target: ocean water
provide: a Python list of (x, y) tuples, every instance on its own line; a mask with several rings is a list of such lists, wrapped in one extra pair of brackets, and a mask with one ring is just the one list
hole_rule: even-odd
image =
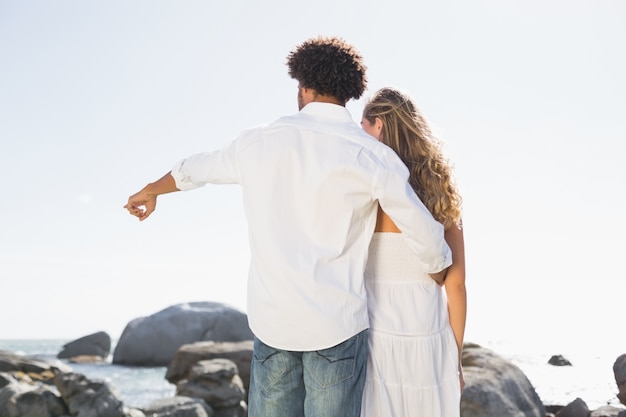
[[(626, 352), (626, 345), (621, 352), (618, 344), (612, 343), (604, 345), (599, 341), (596, 346), (591, 346), (587, 343), (575, 343), (571, 342), (559, 344), (536, 343), (532, 344), (522, 339), (506, 339), (504, 340), (493, 340), (479, 344), (497, 353), (501, 356), (509, 360), (520, 368), (531, 382), (542, 401), (546, 405), (565, 405), (578, 398), (584, 400), (588, 407), (592, 410), (604, 405), (609, 405), (620, 408), (625, 408), (619, 401), (617, 397), (618, 390), (614, 378), (613, 365), (618, 356)], [(561, 355), (571, 362), (573, 366), (555, 366), (548, 364), (549, 359), (554, 355)]]
[[(551, 347), (538, 343), (534, 345), (522, 340), (507, 339), (479, 343), (514, 363), (523, 371), (532, 383), (544, 404), (555, 405), (564, 405), (578, 398), (583, 399), (591, 410), (607, 404), (623, 408), (616, 396), (617, 390), (612, 369), (614, 361), (621, 353), (614, 344), (592, 349), (576, 347), (560, 352)], [(72, 364), (62, 361), (76, 372), (81, 373), (90, 378), (102, 379), (110, 383), (126, 406), (142, 408), (147, 406), (156, 399), (171, 397), (175, 394), (175, 386), (165, 380), (166, 367), (130, 367), (110, 364), (110, 357), (109, 362), (101, 364)], [(51, 361), (56, 361), (56, 355), (69, 340), (0, 340), (0, 349), (24, 355), (33, 356)], [(561, 354), (572, 362), (572, 366), (558, 367), (547, 364), (553, 354)]]

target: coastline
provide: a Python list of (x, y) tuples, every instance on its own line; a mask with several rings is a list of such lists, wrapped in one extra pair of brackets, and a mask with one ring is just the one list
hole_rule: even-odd
[[(618, 391), (612, 371), (612, 365), (618, 355), (611, 357), (601, 353), (587, 355), (582, 352), (563, 355), (572, 361), (573, 366), (554, 366), (547, 363), (551, 355), (562, 353), (553, 351), (548, 354), (548, 348), (537, 349), (529, 347), (523, 352), (519, 354), (520, 343), (511, 340), (503, 342), (478, 343), (510, 361), (521, 369), (528, 378), (545, 406), (564, 406), (580, 397), (592, 410), (604, 405), (622, 407), (616, 395)], [(156, 399), (173, 395), (176, 388), (165, 379), (166, 367), (131, 367), (111, 364), (111, 355), (103, 364), (68, 364), (72, 369), (91, 378), (103, 379), (111, 383), (121, 397), (131, 405), (141, 407)], [(0, 350), (36, 357), (50, 361), (57, 361), (56, 356), (64, 344), (71, 340), (62, 339), (0, 339)], [(112, 353), (118, 340), (112, 340)]]

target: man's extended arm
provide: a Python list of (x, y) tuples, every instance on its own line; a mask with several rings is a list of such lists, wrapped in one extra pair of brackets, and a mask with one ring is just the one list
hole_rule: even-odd
[(141, 221), (145, 220), (155, 210), (156, 204), (156, 200), (159, 195), (173, 192), (180, 191), (176, 186), (175, 181), (170, 172), (169, 172), (158, 180), (145, 186), (144, 188), (137, 193), (129, 197), (128, 202), (124, 207), (128, 210), (130, 214), (135, 216)]

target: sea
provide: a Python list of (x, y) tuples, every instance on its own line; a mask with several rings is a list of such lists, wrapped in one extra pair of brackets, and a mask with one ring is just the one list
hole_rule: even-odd
[[(604, 345), (600, 343), (591, 350), (588, 346), (571, 348), (566, 352), (555, 351), (543, 343), (530, 343), (526, 340), (509, 339), (488, 341), (477, 344), (490, 349), (518, 366), (526, 375), (535, 388), (543, 403), (547, 405), (565, 405), (580, 397), (592, 410), (604, 405), (611, 405), (618, 408), (624, 408), (616, 397), (617, 391), (612, 368), (617, 357), (626, 351), (626, 345), (623, 352), (615, 344)], [(104, 363), (90, 364), (76, 364), (61, 361), (75, 372), (83, 374), (89, 378), (107, 381), (113, 388), (121, 400), (129, 407), (145, 408), (155, 400), (174, 396), (176, 388), (165, 379), (167, 367), (136, 367), (113, 365), (110, 357)], [(0, 340), (0, 350), (8, 351), (53, 362), (59, 360), (55, 357), (70, 340)], [(547, 363), (552, 355), (561, 355), (571, 362), (573, 366), (554, 366)], [(113, 352), (115, 344), (113, 340)]]

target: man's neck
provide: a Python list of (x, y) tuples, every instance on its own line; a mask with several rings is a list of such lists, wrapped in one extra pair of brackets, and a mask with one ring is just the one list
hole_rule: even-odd
[(340, 100), (333, 96), (327, 95), (315, 94), (312, 100), (312, 102), (317, 102), (334, 104), (339, 105), (343, 107), (345, 107), (346, 103), (340, 101)]
[(300, 110), (309, 103), (314, 102), (327, 103), (339, 105), (345, 107), (346, 103), (331, 95), (327, 94), (319, 94), (313, 89), (299, 86), (298, 95), (298, 105)]

